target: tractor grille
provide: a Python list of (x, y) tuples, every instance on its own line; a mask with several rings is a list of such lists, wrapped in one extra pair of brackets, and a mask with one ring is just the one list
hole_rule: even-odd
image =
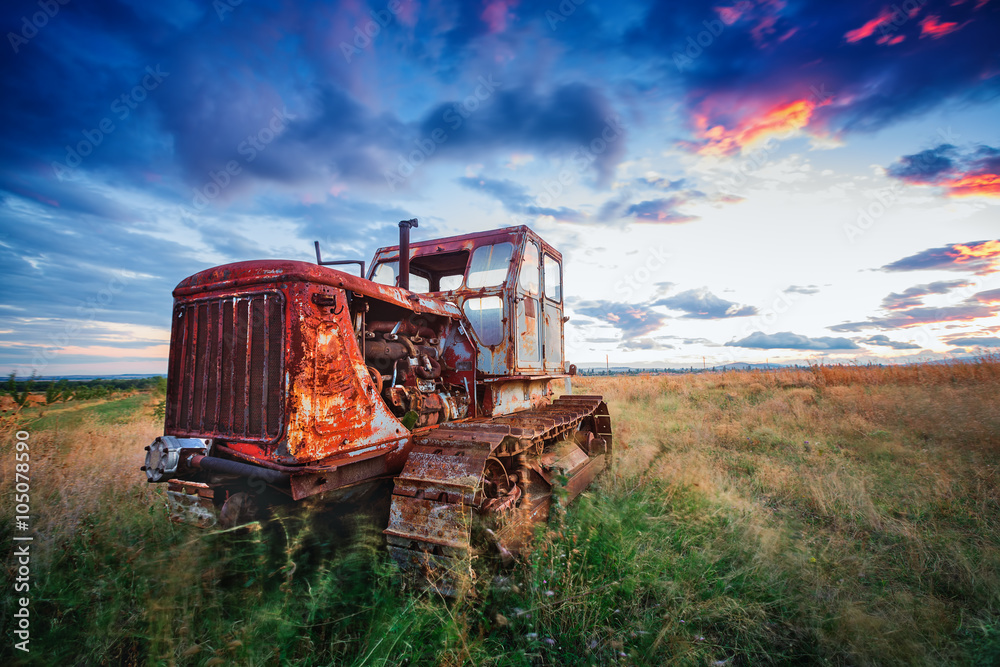
[(277, 440), (282, 433), (284, 386), (284, 297), (278, 292), (259, 293), (203, 299), (175, 305), (171, 341), (166, 426), (175, 434), (270, 443)]

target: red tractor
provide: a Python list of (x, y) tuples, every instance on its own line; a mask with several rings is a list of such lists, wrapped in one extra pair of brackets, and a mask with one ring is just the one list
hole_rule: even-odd
[[(602, 397), (563, 395), (553, 400), (549, 384), (576, 371), (564, 361), (562, 255), (525, 226), (409, 244), (409, 233), (417, 220), (400, 221), (400, 244), (378, 250), (366, 279), (325, 266), (349, 262), (322, 262), (317, 242), (317, 264), (285, 260), (239, 262), (202, 271), (182, 281), (175, 290), (164, 433), (149, 446), (144, 470), (149, 482), (164, 482), (175, 518), (205, 525), (233, 526), (253, 519), (266, 506), (316, 496), (346, 501), (383, 480), (394, 480), (386, 535), (390, 552), (403, 569), (428, 578), (445, 591), (456, 591), (476, 549), (496, 548), (504, 555), (524, 544), (532, 523), (547, 520), (554, 485), (564, 485), (570, 501), (611, 461), (611, 422)], [(472, 541), (474, 523), (485, 537), (486, 547)]]

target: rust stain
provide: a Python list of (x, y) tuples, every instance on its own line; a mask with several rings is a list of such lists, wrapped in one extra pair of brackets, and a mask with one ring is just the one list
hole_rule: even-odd
[[(562, 310), (539, 294), (526, 294), (517, 280), (526, 246), (532, 244), (561, 263), (561, 255), (525, 226), (410, 244), (413, 260), (460, 252), (470, 257), (481, 246), (508, 242), (514, 247), (505, 278), (499, 285), (474, 289), (463, 287), (445, 292), (421, 294), (310, 263), (281, 260), (239, 262), (202, 271), (182, 281), (174, 290), (176, 319), (171, 344), (167, 432), (173, 435), (216, 439), (225, 455), (263, 464), (302, 468), (290, 484), (292, 496), (314, 493), (319, 488), (355, 483), (369, 473), (396, 474), (402, 469), (414, 444), (414, 435), (446, 423), (513, 413), (546, 404), (550, 400), (548, 355), (543, 348), (553, 335), (559, 337), (561, 359)], [(484, 346), (462, 309), (467, 298), (497, 297), (503, 305), (500, 342)], [(398, 246), (379, 249), (371, 265), (373, 273), (379, 262), (398, 260)], [(461, 256), (447, 260), (461, 271)]]

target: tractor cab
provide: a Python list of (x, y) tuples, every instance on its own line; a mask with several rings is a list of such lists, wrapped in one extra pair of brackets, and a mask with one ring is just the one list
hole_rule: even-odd
[(460, 307), (471, 324), (478, 349), (477, 373), (482, 376), (561, 377), (564, 371), (562, 265), (562, 255), (525, 225), (492, 231), (409, 243), (409, 275), (401, 281), (399, 274), (400, 245), (381, 248), (375, 254), (368, 277), (376, 283), (403, 287), (454, 303)]

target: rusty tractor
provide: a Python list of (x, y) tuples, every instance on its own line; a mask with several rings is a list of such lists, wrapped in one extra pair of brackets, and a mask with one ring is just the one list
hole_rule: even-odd
[(600, 396), (564, 395), (554, 399), (549, 384), (576, 371), (564, 359), (563, 328), (562, 255), (525, 226), (411, 243), (409, 235), (417, 220), (400, 221), (400, 245), (378, 249), (366, 279), (327, 266), (360, 262), (324, 262), (316, 243), (317, 264), (284, 260), (238, 262), (205, 270), (182, 281), (174, 291), (164, 434), (148, 446), (144, 471), (149, 481), (166, 484), (173, 519), (227, 528), (254, 520), (266, 507), (322, 495), (337, 502), (357, 496), (377, 482), (392, 481), (388, 525), (384, 531), (390, 552), (403, 571), (445, 593), (456, 595), (470, 578), (470, 562), (478, 553), (508, 556), (526, 546), (533, 525), (547, 520), (555, 486), (564, 488), (568, 503), (611, 461), (612, 433), (607, 407)]

